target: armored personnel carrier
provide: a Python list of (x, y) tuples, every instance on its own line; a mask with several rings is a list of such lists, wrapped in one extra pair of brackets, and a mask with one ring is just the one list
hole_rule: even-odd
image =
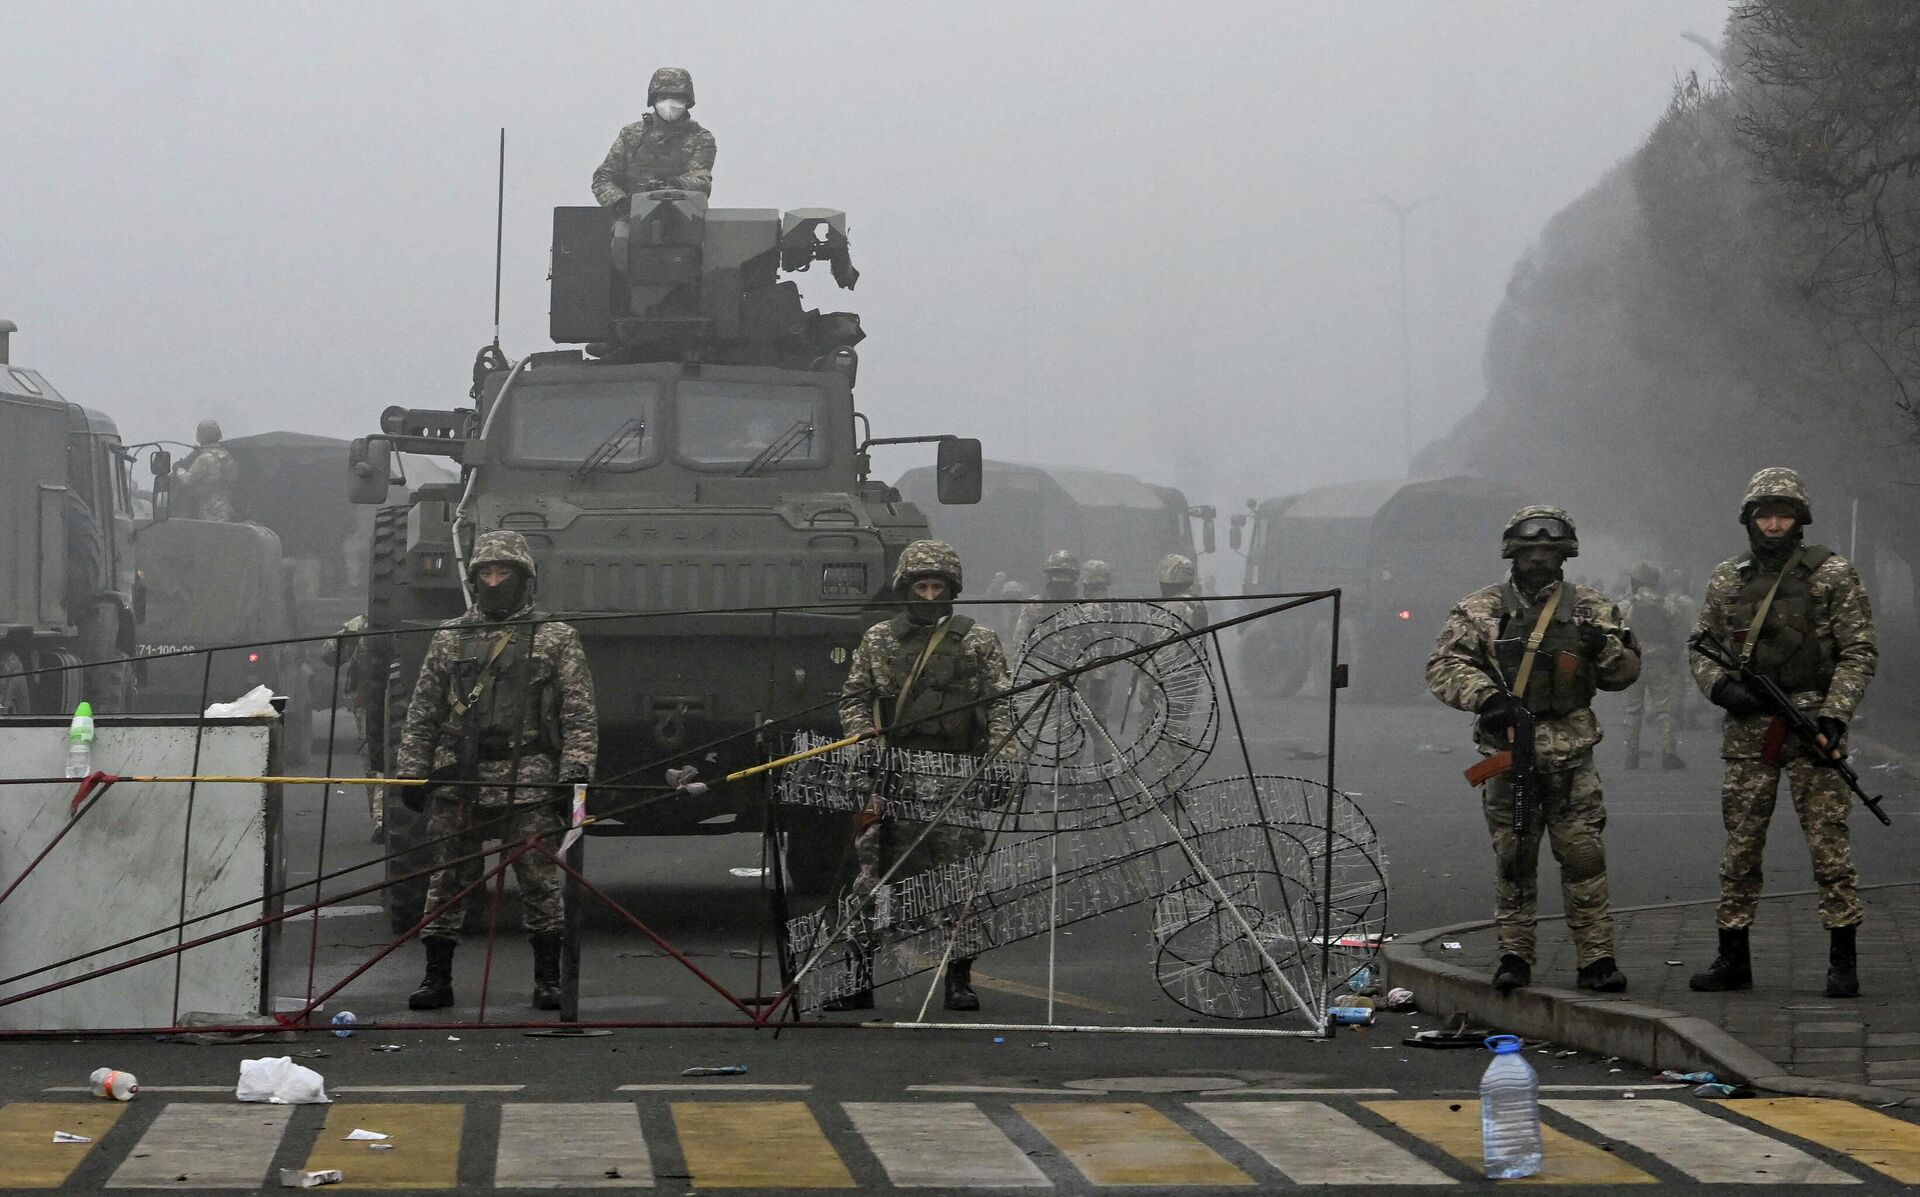
[[(551, 336), (565, 346), (509, 363), (490, 345), (476, 363), (470, 405), (446, 410), (388, 408), (379, 433), (353, 443), (349, 487), (358, 502), (378, 503), (367, 610), (374, 628), (406, 633), (392, 637), (388, 724), (397, 727), (428, 639), (421, 630), (464, 610), (464, 560), (478, 529), (514, 529), (528, 537), (539, 567), (539, 606), (577, 620), (596, 682), (602, 749), (598, 780), (661, 780), (635, 770), (680, 756), (712, 773), (771, 754), (791, 729), (836, 730), (835, 700), (853, 647), (888, 599), (891, 570), (904, 545), (929, 533), (925, 514), (869, 473), (869, 446), (917, 441), (938, 445), (940, 502), (979, 501), (980, 443), (949, 436), (875, 438), (854, 400), (860, 320), (852, 313), (805, 310), (791, 274), (823, 261), (843, 289), (855, 284), (842, 212), (709, 208), (703, 196), (659, 192), (634, 196), (625, 211), (556, 208), (553, 228)], [(595, 829), (620, 835), (754, 831), (764, 825), (761, 789), (736, 785), (648, 807)], [(415, 487), (390, 504), (392, 452), (441, 455), (460, 466), (458, 482)]]

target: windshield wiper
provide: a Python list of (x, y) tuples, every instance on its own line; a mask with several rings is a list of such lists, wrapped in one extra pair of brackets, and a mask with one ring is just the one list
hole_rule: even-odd
[(803, 419), (798, 421), (757, 455), (740, 473), (739, 477), (754, 477), (769, 467), (782, 461), (801, 445), (810, 443), (815, 430), (810, 420)]
[(643, 420), (634, 418), (621, 425), (595, 448), (581, 464), (569, 473), (573, 480), (582, 480), (603, 467), (615, 458), (629, 442), (638, 446), (644, 437), (645, 425)]

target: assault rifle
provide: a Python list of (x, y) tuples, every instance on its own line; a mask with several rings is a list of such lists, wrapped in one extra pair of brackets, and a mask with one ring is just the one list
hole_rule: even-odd
[(1748, 667), (1712, 630), (1703, 630), (1689, 641), (1690, 646), (1753, 692), (1766, 705), (1766, 712), (1782, 723), (1788, 733), (1812, 751), (1817, 764), (1834, 770), (1881, 824), (1891, 826), (1891, 820), (1881, 807), (1882, 796), (1868, 794), (1861, 785), (1859, 776), (1835, 744), (1830, 744), (1814, 719), (1798, 707), (1773, 679)]
[(1509, 776), (1514, 844), (1512, 855), (1505, 863), (1510, 876), (1517, 880), (1529, 827), (1537, 805), (1536, 780), (1536, 717), (1496, 675), (1496, 681), (1502, 692), (1512, 699), (1513, 722), (1508, 732), (1511, 747), (1486, 757), (1465, 771), (1465, 779), (1476, 788), (1496, 777)]

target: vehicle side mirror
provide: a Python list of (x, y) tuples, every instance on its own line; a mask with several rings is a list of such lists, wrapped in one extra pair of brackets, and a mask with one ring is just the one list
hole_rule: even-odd
[(150, 474), (156, 479), (168, 478), (172, 470), (172, 463), (171, 456), (165, 449), (155, 449), (149, 459)]
[(1214, 553), (1217, 549), (1217, 543), (1215, 525), (1213, 520), (1209, 519), (1202, 524), (1202, 553)]
[(981, 499), (983, 480), (982, 453), (981, 442), (975, 438), (943, 437), (939, 442), (936, 461), (937, 496), (940, 503), (950, 505), (977, 504)]
[(1243, 539), (1243, 530), (1247, 520), (1247, 516), (1243, 514), (1235, 514), (1230, 517), (1229, 524), (1229, 544), (1232, 549), (1237, 551), (1242, 547)]
[(354, 504), (373, 505), (385, 503), (389, 493), (391, 464), (391, 443), (384, 438), (369, 437), (353, 440), (349, 452), (348, 498)]

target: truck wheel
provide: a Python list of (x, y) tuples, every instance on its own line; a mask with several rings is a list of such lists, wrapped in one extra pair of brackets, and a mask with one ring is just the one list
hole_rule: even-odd
[[(30, 713), (31, 699), (26, 677), (14, 676), (0, 680), (0, 714), (19, 715)], [(21, 673), (25, 667), (18, 655), (11, 652), (0, 654), (0, 675)]]
[(853, 829), (850, 815), (795, 811), (782, 813), (785, 847), (785, 872), (788, 893), (796, 895), (824, 896), (852, 879), (857, 866), (853, 851)]
[(1258, 697), (1274, 699), (1291, 697), (1298, 692), (1304, 679), (1302, 654), (1294, 640), (1278, 630), (1257, 628), (1248, 632), (1243, 639), (1233, 680)]

